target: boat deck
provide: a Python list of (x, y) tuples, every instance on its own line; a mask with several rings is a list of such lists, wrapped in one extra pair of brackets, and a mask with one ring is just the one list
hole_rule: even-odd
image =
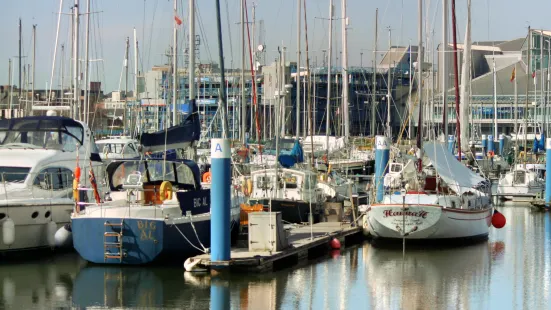
[(357, 240), (361, 239), (361, 227), (356, 226), (352, 227), (350, 223), (331, 222), (323, 222), (308, 226), (304, 226), (297, 228), (291, 229), (288, 238), (288, 247), (281, 251), (274, 252), (248, 251), (248, 248), (232, 248), (231, 253), (231, 260), (211, 262), (209, 254), (203, 254), (190, 259), (193, 261), (200, 259), (199, 265), (212, 268), (229, 267), (230, 270), (239, 271), (247, 271), (260, 272), (271, 271), (278, 268), (278, 263), (287, 267), (295, 264), (301, 261), (329, 251), (330, 249), (329, 242), (334, 238), (338, 239), (341, 243), (341, 247), (344, 247), (345, 243), (352, 243)]

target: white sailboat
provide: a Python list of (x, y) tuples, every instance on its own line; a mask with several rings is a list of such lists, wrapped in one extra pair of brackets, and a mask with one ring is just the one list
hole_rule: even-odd
[[(381, 201), (372, 203), (367, 209), (363, 222), (364, 231), (376, 239), (385, 240), (456, 241), (460, 240), (471, 241), (487, 238), (492, 217), (492, 208), (489, 182), (466, 167), (449, 152), (444, 144), (430, 141), (422, 146), (422, 138), (418, 137), (418, 148), (416, 160), (410, 159), (401, 171), (400, 181), (397, 188), (389, 186)], [(380, 136), (375, 145), (386, 145), (389, 141)], [(419, 63), (423, 60), (422, 42), (419, 43)], [(468, 141), (466, 132), (459, 129), (461, 140)], [(422, 24), (422, 2), (419, 0), (420, 28)], [(422, 116), (422, 97), (419, 91), (419, 109)], [(421, 80), (422, 75), (420, 70), (418, 85), (422, 85)], [(468, 23), (470, 23), (470, 0), (468, 1), (469, 14)], [(422, 37), (422, 31), (420, 30), (420, 42)], [(423, 122), (420, 115), (420, 127)], [(417, 69), (422, 70), (421, 65)]]

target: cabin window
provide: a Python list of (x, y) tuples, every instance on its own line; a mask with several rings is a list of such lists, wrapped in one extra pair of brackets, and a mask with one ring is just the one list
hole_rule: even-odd
[(69, 169), (65, 168), (46, 168), (39, 173), (34, 180), (33, 185), (41, 188), (47, 190), (60, 190), (70, 188), (72, 187), (73, 172)]
[(297, 183), (298, 181), (298, 179), (296, 175), (286, 174), (284, 179), (285, 183), (285, 187), (289, 189), (294, 189), (298, 187)]
[(391, 172), (401, 172), (402, 168), (402, 166), (400, 165), (395, 164), (391, 166)]
[(304, 189), (312, 189), (316, 188), (317, 181), (315, 175), (311, 175), (307, 174), (304, 179)]
[(23, 183), (25, 180), (30, 170), (30, 168), (24, 167), (0, 167), (0, 182), (6, 182)]
[(196, 186), (195, 185), (195, 180), (193, 172), (187, 165), (183, 164), (177, 164), (177, 175), (178, 183), (183, 184), (188, 184)]
[(526, 172), (524, 171), (515, 171), (513, 182), (513, 184), (525, 184), (526, 174)]
[(269, 189), (270, 179), (270, 177), (268, 176), (260, 176), (256, 178), (257, 186), (259, 189), (263, 189), (264, 190)]

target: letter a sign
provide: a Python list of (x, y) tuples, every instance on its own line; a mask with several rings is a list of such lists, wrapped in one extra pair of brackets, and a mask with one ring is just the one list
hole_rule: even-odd
[(231, 158), (231, 150), (229, 140), (225, 139), (212, 139), (211, 142), (211, 158)]
[(215, 148), (215, 152), (222, 152), (222, 148), (220, 144), (221, 143), (217, 143)]

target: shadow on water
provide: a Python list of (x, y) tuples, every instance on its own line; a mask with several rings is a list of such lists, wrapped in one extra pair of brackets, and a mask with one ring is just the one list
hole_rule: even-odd
[(0, 264), (0, 308), (18, 309), (64, 308), (73, 307), (209, 309), (258, 309), (262, 310), (281, 309), (507, 309), (515, 308), (550, 309), (549, 284), (551, 280), (551, 218), (549, 213), (532, 212), (529, 208), (512, 205), (498, 208), (507, 218), (507, 224), (502, 230), (491, 229), (489, 241), (458, 248), (407, 249), (404, 256), (401, 249), (377, 248), (365, 243), (324, 255), (313, 260), (265, 274), (218, 274), (185, 273), (182, 267), (144, 266), (140, 267), (124, 266), (87, 265), (75, 254), (57, 255), (51, 258), (27, 261), (15, 264)]

